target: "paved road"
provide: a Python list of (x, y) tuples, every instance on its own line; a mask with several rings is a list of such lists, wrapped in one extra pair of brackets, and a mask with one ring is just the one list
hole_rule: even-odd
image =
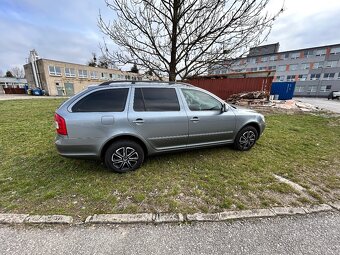
[(340, 100), (329, 100), (326, 98), (307, 98), (297, 97), (293, 99), (296, 100), (301, 101), (305, 103), (309, 103), (320, 108), (321, 108), (338, 113), (340, 113)]
[(1, 254), (118, 254), (210, 254), (324, 254), (340, 254), (340, 212), (329, 212), (300, 216), (282, 217), (236, 221), (232, 222), (191, 224), (185, 225), (142, 225), (102, 226), (47, 227), (20, 227), (0, 226), (0, 250)]

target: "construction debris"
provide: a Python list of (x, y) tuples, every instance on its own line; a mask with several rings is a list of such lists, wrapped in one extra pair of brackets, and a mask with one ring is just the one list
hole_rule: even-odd
[(293, 100), (274, 100), (272, 101), (270, 106), (276, 108), (285, 109), (300, 110), (304, 112), (309, 112), (318, 111), (322, 110), (320, 108), (308, 103), (303, 103), (299, 101)]
[(269, 100), (269, 96), (267, 92), (263, 91), (255, 91), (253, 92), (249, 92), (234, 94), (229, 97), (226, 101), (231, 104), (242, 106), (258, 106), (269, 107), (273, 108), (290, 110), (307, 112), (320, 111), (321, 109), (311, 104), (307, 103), (303, 103), (299, 101), (295, 100)]
[(227, 100), (228, 102), (232, 102), (244, 99), (264, 99), (268, 98), (268, 93), (264, 91), (256, 91), (252, 92), (247, 92), (235, 94), (231, 95)]

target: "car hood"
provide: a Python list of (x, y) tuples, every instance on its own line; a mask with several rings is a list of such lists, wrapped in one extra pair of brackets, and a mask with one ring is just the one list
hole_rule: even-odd
[(254, 110), (248, 109), (243, 107), (231, 105), (230, 106), (235, 113), (242, 114), (248, 114), (252, 113), (257, 114), (259, 113)]

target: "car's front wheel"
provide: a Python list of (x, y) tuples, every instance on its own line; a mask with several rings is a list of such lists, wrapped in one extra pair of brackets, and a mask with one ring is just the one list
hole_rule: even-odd
[(105, 163), (108, 168), (116, 172), (120, 173), (124, 173), (130, 171), (136, 170), (140, 167), (144, 160), (144, 152), (141, 146), (137, 143), (133, 141), (127, 140), (119, 140), (121, 141), (114, 142), (107, 150), (105, 154)]
[(255, 144), (258, 138), (258, 134), (257, 129), (251, 126), (246, 126), (240, 130), (235, 139), (234, 146), (237, 149), (242, 151), (246, 151), (251, 149)]

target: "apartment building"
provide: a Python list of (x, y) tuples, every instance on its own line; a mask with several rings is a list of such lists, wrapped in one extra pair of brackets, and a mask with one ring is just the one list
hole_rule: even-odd
[(279, 82), (296, 81), (294, 96), (310, 96), (325, 97), (332, 91), (340, 91), (340, 44), (327, 45), (310, 48), (279, 52), (279, 43), (257, 47), (251, 49), (247, 57), (229, 60), (211, 67), (209, 71), (210, 74), (241, 73), (245, 72), (268, 71), (275, 71), (274, 82)]
[(39, 87), (45, 91), (47, 95), (60, 96), (71, 96), (77, 93), (91, 85), (99, 84), (108, 80), (141, 80), (142, 76), (138, 74), (114, 69), (108, 69), (78, 64), (39, 58), (34, 49), (30, 54), (29, 63), (24, 65), (25, 75), (29, 87), (35, 88)]

